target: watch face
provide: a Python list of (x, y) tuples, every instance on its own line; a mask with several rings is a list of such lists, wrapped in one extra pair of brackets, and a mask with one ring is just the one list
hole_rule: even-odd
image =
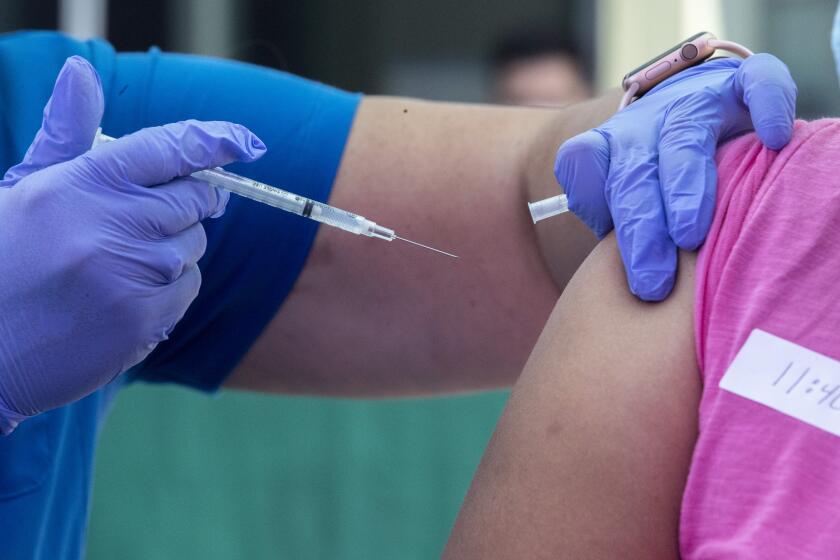
[[(639, 72), (663, 58), (678, 49), (686, 43), (689, 43), (709, 32), (702, 31), (680, 42), (666, 50), (627, 73), (624, 77), (625, 79)], [(685, 56), (691, 54), (691, 52), (681, 53), (686, 60), (691, 60), (697, 56), (696, 47), (694, 47), (695, 51), (694, 56)]]

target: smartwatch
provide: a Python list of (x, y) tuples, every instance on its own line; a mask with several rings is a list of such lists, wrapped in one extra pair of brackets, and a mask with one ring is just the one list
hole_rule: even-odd
[(700, 32), (688, 38), (627, 73), (622, 79), (621, 86), (625, 93), (619, 106), (619, 111), (628, 105), (635, 99), (643, 95), (658, 84), (681, 71), (701, 63), (711, 57), (717, 49), (728, 51), (745, 58), (753, 54), (749, 49), (737, 43), (717, 39), (714, 34), (707, 32)]

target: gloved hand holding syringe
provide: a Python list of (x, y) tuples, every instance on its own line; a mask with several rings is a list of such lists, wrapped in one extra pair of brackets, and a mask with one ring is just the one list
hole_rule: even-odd
[[(218, 188), (224, 189), (241, 196), (356, 234), (390, 241), (397, 239), (455, 258), (456, 255), (397, 236), (393, 230), (379, 225), (372, 221), (360, 216), (296, 194), (238, 175), (218, 167), (193, 173), (191, 176)], [(103, 134), (100, 128), (94, 140), (93, 146), (114, 140), (114, 138)]]

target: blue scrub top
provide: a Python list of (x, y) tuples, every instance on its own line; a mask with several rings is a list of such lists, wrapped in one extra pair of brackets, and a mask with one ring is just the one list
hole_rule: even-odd
[[(207, 252), (199, 263), (204, 278), (200, 293), (170, 337), (143, 362), (105, 388), (76, 403), (24, 421), (10, 436), (0, 438), (0, 559), (77, 559), (83, 556), (97, 434), (110, 403), (119, 387), (134, 380), (179, 383), (210, 392), (217, 390), (279, 308), (302, 269), (316, 232), (316, 223), (232, 195), (224, 217), (205, 222), (208, 240)], [(232, 170), (325, 202), (328, 197), (360, 97), (269, 69), (229, 61), (162, 53), (155, 49), (145, 53), (117, 53), (104, 41), (81, 42), (53, 32), (27, 32), (0, 36), (0, 166), (5, 169), (20, 161), (39, 126), (42, 112), (57, 75), (67, 56), (80, 55), (89, 60), (101, 74), (105, 97), (104, 132), (115, 137), (146, 127), (187, 119), (235, 121), (251, 128), (267, 145), (268, 153), (256, 163), (229, 166)]]

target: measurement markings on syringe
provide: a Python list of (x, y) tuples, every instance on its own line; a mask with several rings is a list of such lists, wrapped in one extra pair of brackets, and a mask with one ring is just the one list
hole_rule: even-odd
[[(270, 194), (275, 194), (287, 195), (284, 191), (257, 181), (252, 180), (250, 184), (254, 187)], [(295, 196), (296, 199), (300, 199), (302, 197)]]

